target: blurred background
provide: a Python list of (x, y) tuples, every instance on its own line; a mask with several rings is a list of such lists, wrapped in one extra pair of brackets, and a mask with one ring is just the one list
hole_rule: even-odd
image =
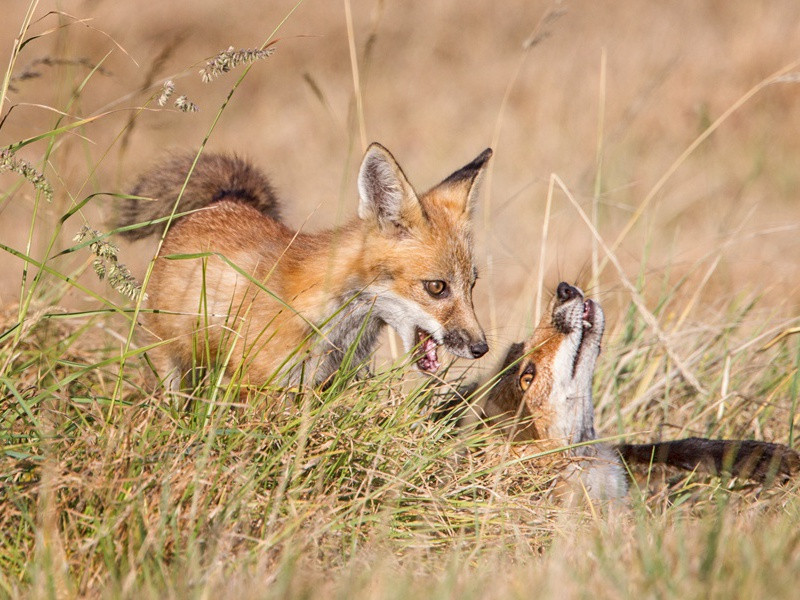
[[(348, 35), (347, 1), (272, 1), (116, 2), (109, 0), (39, 2), (32, 31), (42, 36), (25, 45), (16, 64), (0, 133), (0, 147), (45, 132), (76, 117), (102, 116), (58, 139), (43, 170), (55, 189), (54, 203), (38, 207), (30, 253), (38, 260), (60, 215), (92, 192), (126, 192), (138, 173), (172, 149), (198, 148), (242, 68), (205, 84), (197, 73), (208, 58), (230, 46), (256, 49), (278, 25), (274, 56), (256, 64), (232, 98), (209, 138), (209, 149), (238, 152), (267, 170), (282, 197), (287, 222), (310, 232), (354, 217), (357, 200), (355, 178), (365, 142), (378, 141), (390, 148), (418, 190), (429, 187), (491, 145), (496, 153), (476, 215), (477, 252), (481, 273), (474, 304), (498, 352), (529, 327), (534, 309), (549, 181), (556, 174), (611, 245), (645, 198), (648, 206), (616, 251), (627, 278), (642, 281), (644, 297), (655, 303), (665, 290), (680, 285), (678, 294), (702, 299), (692, 310), (691, 321), (723, 320), (733, 298), (761, 298), (753, 320), (795, 318), (800, 310), (800, 89), (797, 61), (800, 56), (800, 4), (795, 0), (564, 1), (505, 0), (501, 2), (351, 0), (352, 37)], [(548, 227), (542, 277), (547, 291), (563, 279), (588, 286), (593, 280), (593, 235), (562, 191), (555, 190)], [(25, 251), (34, 211), (33, 188), (7, 173), (0, 176), (0, 241)], [(100, 196), (67, 222), (57, 250), (65, 248), (84, 222), (105, 231), (116, 200)], [(627, 302), (620, 275), (608, 264), (590, 291), (613, 309)], [(0, 39), (4, 66), (29, 3), (4, 3)], [(0, 305), (17, 302), (22, 261), (5, 254), (0, 267)], [(189, 114), (149, 102), (167, 77), (200, 109)], [(759, 88), (673, 170), (673, 164), (707, 128), (760, 84), (785, 67), (790, 76)], [(140, 276), (156, 245), (148, 241), (121, 245), (121, 260)], [(22, 148), (18, 155), (41, 167), (46, 140)], [(62, 301), (71, 307), (97, 304), (74, 289)], [(115, 295), (88, 270), (80, 282), (109, 296)], [(360, 101), (355, 92), (350, 44), (357, 57)], [(66, 259), (89, 263), (88, 253)]]

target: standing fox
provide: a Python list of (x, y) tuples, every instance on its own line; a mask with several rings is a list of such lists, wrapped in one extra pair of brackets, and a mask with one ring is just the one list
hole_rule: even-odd
[[(120, 226), (152, 221), (174, 213), (192, 211), (169, 227), (148, 285), (144, 325), (161, 343), (152, 350), (154, 364), (172, 390), (180, 386), (181, 379), (193, 366), (223, 363), (227, 376), (238, 376), (243, 383), (321, 384), (328, 380), (347, 356), (354, 367), (362, 364), (371, 352), (385, 323), (397, 332), (407, 353), (413, 351), (417, 368), (431, 374), (439, 368), (438, 346), (458, 356), (476, 360), (488, 351), (485, 335), (473, 311), (472, 292), (476, 279), (470, 218), (482, 172), (493, 152), (489, 149), (424, 194), (418, 195), (389, 151), (375, 142), (367, 150), (358, 174), (358, 218), (338, 229), (312, 234), (293, 231), (280, 221), (276, 198), (265, 176), (238, 157), (202, 154), (190, 175), (194, 156), (179, 157), (142, 176), (132, 194), (154, 200), (127, 199), (118, 220)], [(138, 238), (163, 231), (163, 225), (150, 223), (126, 232), (129, 237)]]
[(592, 382), (605, 325), (604, 312), (596, 301), (584, 298), (582, 290), (563, 282), (558, 285), (549, 313), (545, 315), (529, 340), (512, 346), (503, 362), (496, 384), (479, 404), (462, 420), (462, 424), (484, 423), (498, 428), (512, 439), (532, 443), (536, 452), (546, 452), (568, 447), (566, 467), (559, 473), (560, 485), (596, 500), (618, 499), (627, 495), (628, 483), (623, 462), (648, 465), (659, 463), (690, 470), (699, 467), (757, 480), (786, 479), (800, 468), (800, 455), (787, 446), (751, 440), (714, 440), (695, 438), (639, 445), (592, 443), (596, 438), (592, 395)]

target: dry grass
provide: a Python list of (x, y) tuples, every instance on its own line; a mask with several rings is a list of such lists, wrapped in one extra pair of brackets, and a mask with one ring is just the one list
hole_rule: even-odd
[[(631, 512), (616, 518), (552, 506), (546, 493), (547, 474), (465, 453), (446, 425), (426, 418), (437, 392), (388, 365), (373, 379), (355, 382), (346, 371), (332, 390), (292, 398), (262, 394), (243, 401), (234, 385), (223, 389), (200, 384), (188, 409), (177, 410), (145, 390), (146, 365), (131, 338), (131, 305), (94, 276), (90, 251), (71, 240), (84, 224), (100, 229), (116, 201), (135, 175), (168, 148), (236, 149), (265, 167), (282, 193), (287, 220), (308, 230), (344, 221), (355, 212), (355, 174), (364, 134), (389, 146), (420, 188), (491, 143), (496, 151), (477, 223), (482, 264), (475, 304), (495, 347), (479, 373), (530, 325), (540, 282), (579, 281), (605, 305), (611, 324), (596, 384), (599, 421), (606, 434), (636, 433), (643, 439), (691, 434), (762, 439), (794, 444), (800, 388), (798, 335), (789, 335), (762, 351), (773, 336), (797, 329), (800, 310), (799, 110), (800, 8), (795, 1), (564, 2), (558, 19), (543, 19), (553, 5), (519, 0), (500, 3), (303, 2), (280, 28), (274, 54), (245, 73), (243, 65), (207, 84), (198, 73), (210, 57), (231, 46), (258, 49), (294, 6), (292, 2), (249, 3), (146, 3), (132, 11), (114, 2), (68, 0), (6, 6), (0, 30), (9, 90), (0, 102), (0, 149), (28, 140), (14, 155), (32, 166), (0, 171), (0, 305), (0, 596), (210, 597), (388, 597), (497, 598), (541, 596), (790, 597), (799, 565), (797, 484), (769, 491), (715, 479), (655, 474), (633, 495)], [(119, 259), (141, 276), (154, 249), (148, 242), (120, 247)], [(166, 80), (201, 110), (188, 114), (156, 103)], [(30, 7), (36, 7), (21, 53), (8, 54)], [(53, 186), (54, 199), (47, 203), (38, 172)]]

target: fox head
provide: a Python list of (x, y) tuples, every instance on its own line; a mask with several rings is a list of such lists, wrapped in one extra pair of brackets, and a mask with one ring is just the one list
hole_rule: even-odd
[(550, 439), (565, 443), (575, 443), (595, 438), (592, 398), (592, 381), (605, 324), (604, 314), (599, 304), (593, 300), (584, 298), (583, 291), (562, 281), (558, 286), (550, 307), (526, 343), (513, 346), (505, 360), (505, 372), (485, 406), (486, 417), (507, 422), (514, 416), (523, 422), (512, 429), (518, 439)]
[(371, 144), (363, 160), (358, 178), (360, 200), (358, 213), (365, 227), (363, 276), (369, 283), (366, 290), (374, 297), (374, 314), (395, 330), (402, 340), (406, 352), (416, 350), (415, 363), (422, 372), (433, 373), (439, 368), (438, 346), (442, 346), (454, 355), (472, 359), (481, 358), (488, 350), (485, 335), (475, 315), (472, 300), (472, 292), (477, 276), (473, 252), (471, 216), (481, 174), (493, 152), (489, 149), (424, 194), (418, 195), (391, 154), (379, 144)]

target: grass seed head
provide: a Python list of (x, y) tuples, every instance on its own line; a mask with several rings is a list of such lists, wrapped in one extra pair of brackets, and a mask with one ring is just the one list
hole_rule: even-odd
[(238, 66), (251, 63), (257, 60), (262, 60), (268, 57), (274, 52), (274, 48), (256, 49), (244, 49), (236, 50), (231, 45), (227, 50), (219, 53), (209, 60), (206, 65), (200, 72), (203, 82), (209, 83), (221, 75), (229, 72)]
[(44, 194), (48, 202), (51, 202), (53, 198), (53, 189), (43, 174), (26, 161), (19, 158), (7, 148), (0, 150), (0, 172), (5, 171), (11, 171), (20, 175), (34, 186), (36, 190)]
[(164, 107), (167, 102), (174, 92), (175, 88), (175, 84), (172, 80), (168, 80), (163, 83), (162, 91), (157, 99), (158, 105)]
[(126, 266), (118, 261), (119, 247), (104, 238), (105, 234), (84, 224), (73, 240), (80, 243), (88, 239), (94, 240), (89, 244), (90, 251), (97, 256), (92, 265), (95, 272), (100, 280), (106, 279), (111, 286), (121, 294), (135, 301), (141, 296), (141, 286)]
[(200, 109), (196, 104), (190, 101), (186, 95), (181, 95), (176, 99), (174, 104), (177, 108), (183, 112), (196, 112)]

